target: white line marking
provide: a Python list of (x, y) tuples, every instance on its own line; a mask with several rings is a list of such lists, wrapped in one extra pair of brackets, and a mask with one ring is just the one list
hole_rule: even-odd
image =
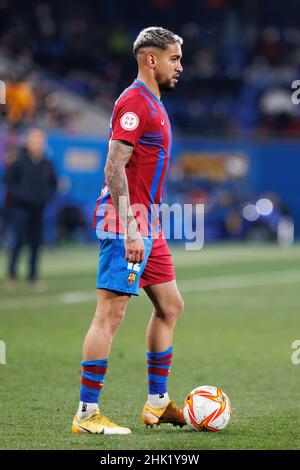
[(96, 292), (94, 291), (76, 291), (72, 292), (66, 293), (60, 296), (61, 302), (61, 303), (66, 304), (71, 304), (81, 302), (88, 301), (96, 299)]
[[(178, 284), (179, 288), (182, 293), (214, 291), (247, 287), (260, 287), (270, 285), (279, 285), (300, 283), (300, 270), (291, 270), (289, 271), (282, 271), (244, 274), (236, 275), (231, 275), (185, 280), (178, 280)], [(96, 301), (96, 290), (91, 291), (79, 291), (67, 292), (59, 295), (45, 296), (37, 298), (29, 297), (17, 299), (8, 299), (0, 302), (0, 311), (4, 311), (8, 310), (40, 307), (52, 305), (73, 304), (83, 302)]]
[(186, 292), (202, 291), (217, 290), (232, 289), (246, 287), (256, 287), (270, 285), (291, 284), (300, 282), (300, 270), (292, 270), (290, 271), (284, 271), (257, 273), (253, 273), (238, 275), (219, 276), (219, 277), (186, 280), (178, 281), (178, 285), (181, 292)]

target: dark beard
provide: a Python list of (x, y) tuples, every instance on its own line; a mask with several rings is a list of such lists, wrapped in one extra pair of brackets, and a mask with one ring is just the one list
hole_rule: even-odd
[(168, 92), (173, 91), (174, 87), (172, 85), (170, 80), (167, 80), (163, 81), (159, 72), (157, 72), (155, 78), (158, 84), (158, 85), (160, 92)]
[(165, 81), (167, 82), (159, 83), (158, 84), (159, 90), (162, 92), (170, 92), (174, 90), (175, 86), (172, 86), (170, 82), (171, 81)]

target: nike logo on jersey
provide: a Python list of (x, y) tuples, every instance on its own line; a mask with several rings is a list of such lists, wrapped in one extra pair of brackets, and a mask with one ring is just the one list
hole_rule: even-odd
[(164, 125), (165, 121), (166, 120), (161, 120), (161, 124)]

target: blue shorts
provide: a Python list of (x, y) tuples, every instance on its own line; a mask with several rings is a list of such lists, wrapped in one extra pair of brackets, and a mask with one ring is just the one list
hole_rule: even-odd
[(97, 283), (96, 287), (129, 294), (132, 295), (139, 295), (139, 287), (140, 279), (147, 263), (148, 258), (151, 252), (153, 243), (153, 239), (143, 237), (143, 240), (145, 248), (145, 256), (142, 263), (135, 263), (130, 262), (125, 259), (125, 252), (124, 239), (122, 235), (118, 235), (118, 238), (110, 238), (106, 236), (105, 238), (99, 240), (100, 244), (100, 248), (98, 264)]
[(175, 279), (175, 272), (170, 251), (162, 232), (160, 237), (155, 239), (151, 238), (143, 237), (145, 249), (145, 257), (143, 263), (132, 263), (125, 260), (125, 255), (124, 236), (119, 234), (116, 239), (116, 234), (108, 232), (101, 233), (97, 233), (100, 240), (100, 249), (98, 267), (97, 284), (97, 288), (101, 288), (128, 294), (133, 295), (139, 295), (139, 287), (143, 287), (169, 282)]

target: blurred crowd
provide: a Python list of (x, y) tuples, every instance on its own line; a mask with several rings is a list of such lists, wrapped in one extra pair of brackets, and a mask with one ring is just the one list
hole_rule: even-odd
[[(289, 8), (285, 8), (282, 0), (277, 2), (254, 0), (188, 0), (184, 2), (173, 0), (145, 0), (142, 4), (135, 0), (129, 3), (115, 0), (111, 2), (91, 0), (84, 2), (76, 0), (71, 3), (46, 0), (23, 2), (15, 0), (0, 0), (0, 50), (22, 66), (19, 73), (1, 78), (7, 82), (7, 111), (10, 124), (15, 127), (22, 121), (42, 121), (49, 128), (69, 128), (77, 117), (62, 106), (54, 83), (80, 95), (106, 112), (110, 113), (115, 100), (124, 87), (128, 86), (135, 77), (136, 67), (132, 53), (132, 43), (141, 28), (152, 24), (161, 25), (173, 30), (184, 38), (183, 53), (184, 73), (175, 93), (164, 96), (164, 100), (176, 132), (184, 135), (269, 137), (273, 136), (300, 137), (300, 107), (291, 102), (292, 82), (300, 77), (300, 28), (298, 24), (297, 0), (289, 0)], [(51, 79), (52, 87), (45, 78)], [(35, 72), (43, 70), (42, 75)]]

